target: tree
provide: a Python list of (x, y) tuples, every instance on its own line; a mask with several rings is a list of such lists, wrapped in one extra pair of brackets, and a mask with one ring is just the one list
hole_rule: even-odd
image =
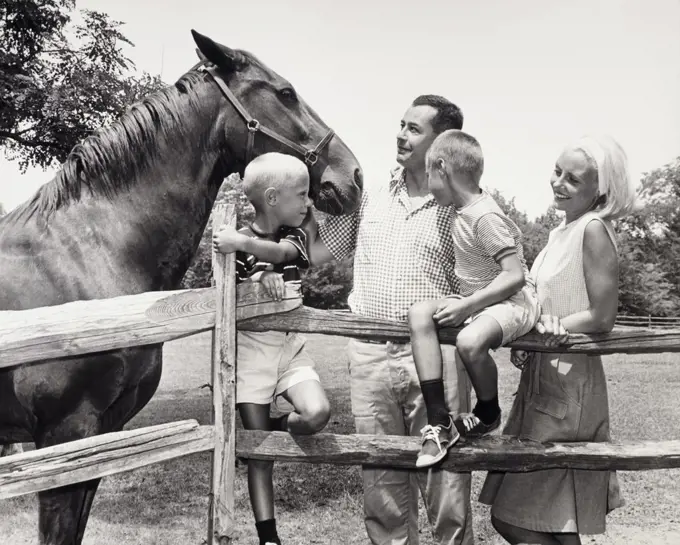
[[(115, 120), (128, 106), (150, 92), (164, 86), (159, 77), (147, 74), (131, 75), (135, 64), (124, 55), (121, 46), (132, 43), (120, 32), (121, 22), (110, 20), (106, 14), (85, 10), (74, 13), (75, 0), (0, 0), (0, 144), (9, 160), (17, 160), (24, 171), (30, 165), (46, 168), (63, 162), (72, 148), (96, 129)], [(72, 15), (77, 15), (83, 20), (73, 24)]]
[(522, 241), (525, 259), (528, 267), (530, 268), (539, 252), (545, 247), (548, 239), (549, 232), (558, 225), (561, 220), (552, 206), (548, 209), (546, 213), (533, 221), (529, 220), (526, 213), (517, 210), (514, 197), (508, 201), (497, 189), (486, 189), (492, 198), (496, 201), (501, 209), (518, 227), (522, 234)]
[(619, 247), (619, 312), (630, 314), (671, 316), (680, 313), (680, 271), (677, 264), (680, 260), (680, 157), (674, 161), (643, 176), (640, 194), (641, 209), (636, 214), (620, 219), (616, 225)]

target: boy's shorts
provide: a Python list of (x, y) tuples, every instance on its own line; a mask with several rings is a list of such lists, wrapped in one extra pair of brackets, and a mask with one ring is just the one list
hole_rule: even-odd
[(320, 382), (319, 377), (314, 368), (314, 363), (305, 349), (305, 338), (299, 334), (272, 331), (260, 332), (237, 331), (236, 403), (269, 404), (276, 401), (277, 409), (283, 412), (290, 412), (294, 408), (280, 395), (292, 386), (307, 380), (313, 380)]
[(470, 322), (480, 316), (491, 316), (498, 322), (502, 330), (503, 336), (501, 347), (524, 335), (533, 329), (540, 316), (540, 308), (535, 290), (530, 286), (526, 286), (506, 300), (488, 307), (471, 316)]

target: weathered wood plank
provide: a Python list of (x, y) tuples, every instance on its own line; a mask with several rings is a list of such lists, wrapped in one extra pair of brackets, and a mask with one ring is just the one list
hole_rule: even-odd
[(194, 419), (138, 429), (105, 434), (11, 456), (0, 459), (0, 499), (27, 494), (124, 472), (194, 453), (212, 450), (214, 442), (212, 426), (199, 426)]
[[(239, 322), (238, 326), (239, 330), (258, 331), (270, 330), (283, 331), (295, 331), (345, 336), (366, 339), (400, 342), (406, 342), (409, 338), (407, 324), (369, 318), (342, 311), (326, 311), (305, 307), (301, 307), (285, 314), (264, 316)], [(680, 351), (680, 330), (634, 330), (627, 328), (616, 328), (611, 333), (600, 335), (573, 334), (565, 344), (556, 348), (547, 348), (543, 343), (539, 334), (532, 332), (513, 342), (508, 346), (515, 348), (533, 351), (563, 353), (611, 354), (616, 353), (659, 353)], [(440, 339), (447, 344), (455, 344), (455, 339), (459, 328), (447, 328), (440, 329)]]
[[(108, 350), (132, 346), (164, 342), (211, 329), (215, 324), (216, 288), (164, 292), (150, 292), (101, 300), (79, 301), (51, 307), (18, 311), (0, 311), (0, 368), (29, 362)], [(299, 289), (294, 285), (287, 284), (284, 300), (274, 303), (259, 283), (245, 283), (238, 286), (236, 316), (237, 321), (265, 314), (287, 312), (302, 305)]]
[[(225, 255), (213, 252), (213, 268), (216, 287), (216, 311), (211, 370), (213, 389), (213, 419), (215, 430), (211, 480), (211, 501), (208, 528), (208, 544), (213, 545), (230, 545), (236, 527), (234, 509), (235, 451), (235, 383), (236, 349), (236, 313), (235, 258), (234, 254)], [(236, 227), (236, 213), (234, 205), (215, 207), (213, 225), (214, 234), (223, 223)]]
[[(521, 441), (503, 436), (492, 436), (476, 440), (463, 440), (451, 449), (442, 467), (458, 471), (484, 470), (511, 471), (517, 472), (556, 468), (574, 468), (594, 470), (647, 470), (667, 468), (680, 468), (680, 441), (644, 442), (580, 443), (539, 443), (531, 441)], [(346, 465), (387, 465), (395, 467), (414, 468), (421, 440), (417, 437), (320, 434), (309, 436), (293, 436), (280, 432), (250, 431), (238, 430), (236, 453), (237, 457), (290, 462), (328, 463)]]

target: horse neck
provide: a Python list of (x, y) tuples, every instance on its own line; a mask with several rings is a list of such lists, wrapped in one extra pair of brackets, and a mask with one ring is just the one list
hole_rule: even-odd
[[(126, 255), (121, 266), (134, 268), (139, 277), (140, 287), (145, 290), (174, 289), (178, 286), (198, 247), (222, 181), (235, 165), (221, 157), (224, 147), (219, 138), (220, 131), (214, 126), (218, 115), (218, 99), (207, 96), (202, 116), (188, 117), (179, 139), (169, 135), (158, 139), (155, 157), (145, 171), (124, 191), (117, 193), (111, 201), (91, 195), (90, 204), (95, 200), (99, 209), (106, 209), (100, 216), (98, 231), (108, 238), (109, 246), (116, 247), (116, 253)], [(110, 221), (119, 227), (112, 230)]]

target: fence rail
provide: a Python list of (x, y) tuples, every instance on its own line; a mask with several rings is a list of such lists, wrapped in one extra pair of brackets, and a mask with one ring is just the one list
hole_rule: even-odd
[(637, 316), (631, 316), (621, 315), (616, 317), (616, 324), (620, 326), (649, 328), (652, 329), (680, 329), (680, 318), (676, 317)]
[[(35, 362), (53, 364), (61, 358), (140, 345), (160, 343), (213, 329), (212, 377), (213, 393), (213, 426), (200, 426), (192, 420), (102, 435), (0, 459), (0, 499), (111, 475), (196, 452), (213, 451), (208, 541), (210, 545), (230, 544), (234, 530), (234, 475), (235, 457), (344, 464), (388, 465), (413, 468), (419, 447), (418, 437), (319, 434), (314, 436), (293, 436), (282, 432), (235, 431), (234, 373), (236, 328), (252, 331), (294, 331), (402, 342), (408, 341), (408, 329), (405, 324), (362, 317), (343, 311), (323, 311), (303, 307), (299, 292), (288, 287), (283, 301), (273, 303), (258, 284), (234, 285), (233, 257), (218, 256), (215, 263), (216, 288), (139, 294), (98, 301), (87, 301), (31, 310), (0, 312), (0, 368)], [(526, 471), (546, 468), (619, 469), (637, 470), (680, 467), (680, 441), (545, 444), (502, 438), (488, 438), (464, 442), (445, 463), (446, 468), (463, 471), (480, 470)], [(607, 335), (571, 335), (566, 345), (547, 349), (534, 332), (513, 342), (510, 346), (535, 351), (566, 352), (598, 354), (680, 352), (680, 323), (677, 330), (618, 327)], [(215, 229), (225, 220), (235, 225), (234, 208), (216, 208)], [(444, 343), (454, 344), (457, 328), (443, 328), (439, 334)]]

